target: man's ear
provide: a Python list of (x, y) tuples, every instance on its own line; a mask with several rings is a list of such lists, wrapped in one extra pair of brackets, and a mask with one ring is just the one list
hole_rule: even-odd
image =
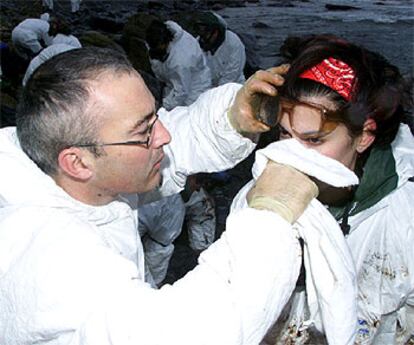
[(58, 161), (60, 169), (67, 175), (77, 180), (85, 181), (89, 179), (93, 174), (93, 166), (90, 156), (83, 150), (75, 147), (71, 147), (61, 151), (58, 157)]
[(375, 139), (375, 137), (376, 123), (372, 118), (370, 118), (366, 120), (364, 124), (363, 131), (360, 138), (359, 137), (359, 142), (356, 148), (357, 152), (361, 154), (362, 153), (371, 146)]

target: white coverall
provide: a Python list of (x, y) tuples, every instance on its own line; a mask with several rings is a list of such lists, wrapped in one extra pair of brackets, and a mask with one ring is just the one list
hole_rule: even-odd
[(218, 86), (230, 82), (244, 83), (245, 80), (244, 71), (246, 60), (245, 46), (237, 35), (233, 32), (229, 30), (226, 30), (225, 35), (225, 39), (218, 49), (213, 54), (209, 51), (205, 53), (208, 65), (211, 71), (213, 86)]
[(185, 213), (185, 209), (183, 201), (179, 193), (162, 198), (160, 200), (140, 206), (138, 210), (139, 216), (138, 230), (143, 244), (145, 256), (146, 266), (150, 271), (145, 274), (150, 274), (154, 282), (158, 286), (165, 279), (167, 272), (170, 260), (174, 250), (174, 241), (180, 234), (182, 230)]
[[(395, 160), (395, 168), (398, 175), (398, 183), (396, 188), (371, 207), (349, 217), (350, 232), (345, 238), (356, 266), (358, 289), (358, 324), (356, 344), (373, 344), (378, 345), (403, 344), (414, 335), (414, 245), (414, 183), (408, 180), (414, 176), (414, 140), (408, 126), (402, 124), (392, 146), (392, 154)], [(309, 335), (307, 329), (314, 321), (309, 315), (309, 290), (311, 278), (307, 272), (306, 288), (308, 296), (307, 302), (304, 293), (298, 290), (291, 299), (283, 314), (287, 314), (286, 318), (281, 317), (274, 328), (279, 334), (277, 344), (304, 344)], [(235, 206), (244, 199), (247, 190), (243, 189), (236, 197), (234, 202)], [(320, 338), (315, 343), (325, 343)], [(297, 329), (301, 332), (292, 332)]]
[(12, 40), (18, 54), (25, 58), (28, 57), (22, 48), (27, 49), (36, 54), (43, 49), (41, 42), (42, 40), (48, 47), (52, 42), (52, 38), (48, 34), (50, 26), (48, 22), (44, 20), (35, 18), (26, 19), (16, 26), (12, 31)]
[[(90, 206), (73, 199), (48, 176), (43, 173), (20, 149), (14, 128), (0, 129), (0, 310), (0, 338), (5, 345), (33, 344), (62, 345), (98, 344), (103, 345), (162, 344), (197, 345), (252, 345), (258, 343), (275, 319), (293, 291), (299, 271), (297, 260), (300, 249), (295, 233), (287, 222), (273, 212), (247, 209), (228, 219), (227, 230), (220, 239), (202, 253), (197, 267), (182, 279), (171, 286), (167, 284), (157, 291), (144, 282), (144, 258), (141, 241), (138, 235), (136, 213), (123, 200), (116, 200), (105, 206)], [(191, 107), (179, 107), (168, 113), (162, 108), (159, 112), (160, 119), (171, 132), (174, 139), (165, 148), (166, 157), (161, 192), (174, 194), (184, 187), (187, 175), (207, 170), (226, 170), (244, 158), (254, 149), (254, 144), (234, 131), (225, 115), (240, 85), (229, 84), (207, 92)]]
[(32, 59), (25, 73), (24, 77), (22, 81), (22, 84), (24, 87), (32, 74), (39, 66), (52, 57), (59, 54), (69, 50), (75, 49), (75, 47), (70, 45), (64, 44), (54, 44), (42, 50), (36, 57)]
[(80, 6), (81, 0), (71, 0), (71, 12), (74, 13), (78, 12), (80, 8)]
[(58, 44), (65, 44), (70, 45), (76, 48), (81, 48), (82, 46), (79, 40), (73, 35), (66, 35), (58, 33), (53, 39), (52, 42), (53, 45)]
[(199, 251), (205, 250), (207, 248), (213, 243), (215, 238), (216, 222), (214, 202), (204, 189), (200, 186), (200, 190), (194, 190), (189, 199), (185, 204), (186, 213), (185, 220), (187, 226), (189, 243), (190, 247), (194, 250)]
[(174, 36), (167, 49), (168, 55), (167, 59), (163, 62), (156, 59), (150, 59), (152, 70), (157, 78), (166, 84), (163, 93), (163, 102), (162, 106), (168, 110), (178, 106), (190, 105), (196, 100), (201, 93), (211, 88), (211, 74), (204, 55), (196, 39), (190, 34), (184, 30), (176, 23), (172, 21), (167, 21), (166, 24), (169, 30), (172, 31)]

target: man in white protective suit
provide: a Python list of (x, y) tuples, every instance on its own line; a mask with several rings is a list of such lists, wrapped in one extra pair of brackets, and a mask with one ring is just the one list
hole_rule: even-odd
[(72, 31), (70, 25), (66, 21), (60, 20), (55, 37), (52, 40), (52, 44), (65, 44), (70, 45), (76, 48), (80, 48), (82, 45), (77, 37), (75, 37), (72, 33)]
[[(163, 22), (155, 19), (146, 30), (146, 40), (149, 46), (150, 61), (152, 69), (157, 79), (164, 83), (162, 106), (168, 110), (178, 106), (191, 105), (201, 93), (211, 88), (211, 75), (202, 51), (196, 39), (173, 21)], [(173, 242), (181, 233), (184, 219), (184, 204), (179, 194), (175, 196), (169, 196), (168, 200), (158, 200), (148, 205), (144, 205), (139, 209), (142, 216), (140, 223), (140, 233), (145, 236), (143, 243), (147, 259), (147, 265), (157, 285), (165, 278), (174, 247)]]
[(211, 88), (211, 74), (203, 53), (196, 39), (190, 34), (184, 30), (175, 21), (169, 21), (163, 22), (159, 20), (153, 20), (146, 30), (146, 41), (149, 47), (149, 51), (151, 67), (156, 77), (165, 84), (163, 91), (162, 106), (168, 110), (178, 106), (189, 105), (193, 103), (201, 93)]
[[(141, 242), (137, 232), (136, 208), (143, 199), (150, 200), (154, 195), (139, 196), (131, 207), (120, 195), (154, 191), (165, 195), (177, 193), (184, 186), (187, 175), (203, 171), (227, 169), (248, 155), (256, 145), (247, 137), (270, 128), (256, 119), (256, 98), (259, 93), (274, 95), (287, 66), (256, 73), (243, 87), (232, 83), (206, 92), (191, 107), (179, 107), (169, 112), (162, 108), (156, 113), (154, 99), (140, 76), (133, 68), (124, 54), (108, 49), (92, 47), (70, 50), (48, 60), (37, 69), (22, 92), (17, 114), (17, 126), (0, 130), (0, 311), (0, 340), (6, 345), (37, 344), (113, 344), (117, 345), (142, 344), (257, 344), (275, 321), (292, 292), (299, 272), (300, 247), (292, 225), (317, 193), (317, 187), (308, 177), (298, 172), (270, 165), (265, 171), (271, 175), (286, 175), (289, 182), (300, 187), (291, 191), (285, 178), (280, 184), (271, 183), (264, 197), (271, 201), (268, 209), (247, 208), (229, 218), (226, 233), (201, 255), (198, 266), (175, 284), (153, 289), (144, 281), (145, 265)], [(289, 217), (282, 211), (290, 209)]]
[(166, 277), (170, 261), (174, 251), (174, 241), (180, 234), (182, 230), (185, 214), (185, 206), (179, 192), (162, 198), (156, 201), (142, 205), (138, 209), (139, 216), (138, 225), (138, 229), (144, 249), (146, 266), (146, 281), (150, 281), (156, 286), (160, 286)]
[(46, 19), (32, 18), (28, 18), (19, 23), (12, 31), (12, 41), (18, 55), (29, 60), (39, 53), (43, 48), (52, 44), (53, 37), (56, 33), (56, 23), (54, 20), (48, 21), (49, 16), (41, 15)]
[(76, 13), (80, 10), (80, 6), (81, 0), (71, 0), (71, 11), (72, 13)]
[(214, 12), (208, 11), (198, 15), (195, 28), (199, 41), (201, 47), (205, 53), (208, 65), (211, 71), (212, 77), (212, 82), (213, 86), (217, 86), (232, 82), (242, 83), (245, 81), (244, 70), (246, 62), (246, 54), (244, 44), (236, 34), (227, 28), (227, 24), (223, 18)]
[(48, 60), (54, 56), (69, 50), (75, 49), (76, 47), (66, 44), (52, 44), (52, 45), (44, 49), (35, 57), (31, 60), (29, 65), (26, 71), (22, 81), (22, 85), (25, 86), (30, 77), (35, 70), (37, 68), (43, 63)]

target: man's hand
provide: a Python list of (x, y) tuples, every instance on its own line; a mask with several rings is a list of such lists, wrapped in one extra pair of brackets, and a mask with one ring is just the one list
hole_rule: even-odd
[[(235, 100), (228, 113), (229, 120), (235, 130), (237, 130), (242, 135), (259, 133), (268, 131), (271, 127), (262, 121), (259, 116), (263, 95), (273, 96), (277, 96), (277, 87), (283, 85), (284, 79), (282, 75), (286, 74), (289, 68), (287, 64), (265, 70), (258, 71), (247, 80), (242, 88), (237, 93)], [(278, 110), (275, 108), (275, 118), (278, 114)], [(270, 123), (274, 122), (276, 121), (270, 121)]]
[(269, 210), (279, 214), (283, 218), (292, 224), (298, 219), (314, 197), (318, 196), (318, 189), (316, 185), (308, 176), (289, 166), (270, 161), (263, 172), (259, 177), (254, 185), (247, 195), (247, 199), (249, 207)]

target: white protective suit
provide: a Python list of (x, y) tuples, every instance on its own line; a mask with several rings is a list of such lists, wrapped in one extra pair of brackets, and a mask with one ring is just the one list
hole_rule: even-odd
[(76, 48), (81, 48), (82, 46), (79, 40), (73, 35), (67, 35), (58, 33), (53, 39), (52, 42), (53, 45), (58, 44), (65, 44), (70, 45)]
[(75, 49), (75, 47), (70, 45), (64, 44), (54, 44), (42, 50), (36, 57), (32, 59), (25, 73), (24, 77), (22, 81), (22, 85), (25, 86), (30, 77), (37, 68), (46, 61), (52, 57), (59, 54), (69, 50)]
[(167, 59), (163, 62), (154, 58), (150, 60), (152, 69), (156, 77), (166, 85), (163, 91), (163, 107), (169, 110), (177, 106), (189, 105), (193, 103), (201, 93), (211, 88), (211, 73), (209, 69), (204, 55), (196, 39), (190, 34), (184, 30), (176, 23), (168, 20), (165, 24), (174, 36), (167, 49), (168, 55)]
[(52, 42), (52, 38), (48, 34), (50, 26), (48, 22), (44, 20), (35, 18), (26, 19), (17, 25), (12, 31), (12, 40), (18, 54), (26, 58), (27, 56), (22, 48), (27, 49), (34, 53), (37, 53), (44, 48), (41, 43), (42, 40), (48, 47)]
[[(408, 180), (414, 176), (414, 139), (407, 125), (402, 125), (391, 147), (389, 165), (396, 173), (395, 188), (384, 197), (380, 193), (386, 183), (374, 184), (372, 175), (361, 182), (361, 186), (371, 184), (371, 196), (383, 198), (371, 206), (349, 217), (350, 233), (344, 238), (351, 253), (356, 267), (358, 290), (358, 328), (355, 344), (372, 344), (379, 345), (404, 344), (414, 333), (414, 219), (412, 215), (414, 208), (414, 183)], [(315, 293), (315, 289), (312, 285), (312, 273), (305, 256), (305, 265), (307, 272), (306, 288), (307, 296), (299, 288), (283, 312), (287, 317), (279, 320), (274, 328), (278, 336), (277, 344), (305, 344), (309, 336), (307, 329), (314, 324), (319, 324), (312, 315)], [(385, 154), (381, 153), (371, 172), (376, 176), (387, 170)], [(247, 190), (242, 190), (235, 199), (234, 205), (238, 205), (244, 198)], [(320, 218), (321, 225), (332, 223), (332, 217)], [(319, 338), (316, 343), (324, 344), (326, 340)], [(387, 173), (387, 178), (394, 175)], [(336, 313), (340, 312), (337, 304)], [(325, 253), (326, 257), (331, 260), (329, 255)], [(307, 246), (305, 237), (305, 251)]]
[[(331, 345), (353, 344), (356, 333), (357, 319), (356, 296), (356, 276), (353, 261), (340, 229), (335, 220), (321, 203), (315, 199), (310, 204), (303, 214), (293, 226), (305, 243), (304, 258), (308, 275), (307, 285), (310, 314), (310, 320), (301, 325), (300, 333), (309, 326), (314, 324), (319, 331), (324, 329)], [(355, 174), (336, 161), (319, 154), (316, 150), (307, 149), (294, 139), (273, 143), (264, 149), (256, 151), (256, 159), (252, 169), (254, 179), (245, 186), (236, 197), (233, 202), (231, 212), (247, 207), (246, 195), (253, 185), (254, 181), (261, 173), (269, 160), (292, 166), (310, 176), (316, 177), (320, 180), (334, 186), (339, 187), (349, 186), (358, 183), (358, 179)], [(290, 338), (284, 338), (280, 344), (290, 343)], [(293, 326), (288, 335), (297, 331)], [(299, 255), (296, 260), (302, 261)]]
[(216, 222), (214, 202), (204, 189), (200, 186), (200, 190), (194, 190), (189, 199), (185, 204), (186, 215), (185, 216), (185, 220), (188, 232), (189, 245), (193, 250), (200, 251), (204, 250), (210, 246), (214, 242), (216, 229)]
[[(157, 201), (143, 205), (139, 207), (139, 217), (138, 228), (144, 248), (146, 265), (148, 269), (147, 276), (150, 274), (155, 285), (159, 286), (166, 276), (170, 260), (174, 250), (174, 240), (180, 235), (183, 225), (185, 213), (185, 209), (183, 201), (180, 194), (175, 194), (162, 198)], [(147, 277), (146, 281), (151, 281)]]
[[(244, 69), (246, 61), (246, 57), (245, 46), (237, 35), (233, 32), (227, 29), (225, 30), (225, 39), (218, 49), (213, 54), (210, 52), (205, 52), (207, 63), (211, 71), (213, 86), (219, 86), (229, 82), (244, 83), (245, 79), (244, 73)], [(227, 28), (227, 24), (223, 18), (215, 13), (214, 14), (219, 20), (225, 28)]]
[(80, 6), (81, 0), (71, 0), (71, 12), (74, 13), (78, 12), (80, 8)]
[[(136, 214), (123, 200), (116, 200), (107, 205), (97, 207), (84, 204), (70, 197), (34, 164), (20, 149), (14, 128), (0, 129), (0, 298), (0, 343), (9, 345), (36, 344), (60, 345), (67, 344), (131, 345), (142, 344), (212, 345), (257, 344), (274, 321), (292, 293), (299, 270), (297, 259), (300, 249), (295, 233), (286, 221), (273, 212), (246, 209), (228, 219), (227, 232), (200, 256), (199, 265), (173, 286), (165, 285), (159, 290), (152, 289), (144, 281), (144, 265), (142, 245), (137, 230)], [(234, 131), (225, 115), (240, 85), (229, 84), (203, 94), (196, 103), (188, 107), (179, 107), (169, 113), (162, 108), (159, 113), (160, 119), (171, 132), (173, 139), (165, 148), (166, 156), (162, 191), (171, 194), (184, 187), (186, 176), (205, 170), (225, 170), (247, 156), (254, 148), (254, 144)]]

